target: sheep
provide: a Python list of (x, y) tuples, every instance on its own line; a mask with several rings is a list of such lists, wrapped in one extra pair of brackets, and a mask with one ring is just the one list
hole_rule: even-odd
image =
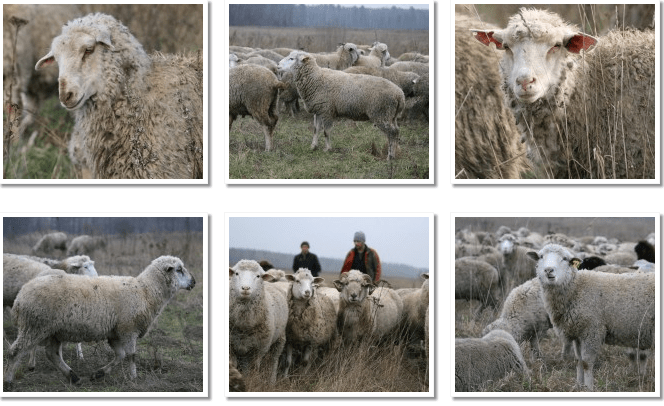
[[(289, 55), (294, 49), (290, 48), (283, 47), (280, 47), (272, 49), (272, 51), (280, 55), (281, 56), (280, 59)], [(274, 61), (278, 63), (280, 61)]]
[(520, 347), (512, 336), (504, 330), (497, 329), (489, 332), (481, 338), (455, 338), (455, 392), (477, 391), (490, 382), (494, 382), (504, 377), (512, 371), (520, 372), (526, 375), (530, 374), (522, 354)]
[(273, 384), (276, 380), (278, 369), (279, 359), (286, 342), (286, 328), (288, 320), (288, 303), (286, 295), (272, 284), (263, 282), (272, 280), (272, 276), (265, 273), (257, 262), (252, 260), (241, 260), (233, 267), (229, 269), (230, 282), (229, 309), (229, 326), (230, 358), (234, 364), (238, 366), (241, 372), (246, 369), (247, 363), (258, 370), (263, 361), (269, 368), (269, 376), (268, 381)]
[(494, 307), (498, 302), (498, 289), (499, 275), (496, 268), (485, 262), (476, 260), (471, 258), (461, 258), (455, 260), (455, 299), (480, 300), (482, 309), (488, 306)]
[[(513, 114), (503, 103), (504, 95), (499, 86), (501, 81), (497, 66), (498, 56), (475, 42), (467, 30), (481, 23), (473, 18), (456, 13), (455, 21), (455, 179), (519, 179), (530, 169)], [(395, 68), (396, 64), (389, 68)]]
[(244, 64), (251, 64), (255, 65), (262, 66), (270, 70), (273, 74), (277, 75), (277, 63), (270, 59), (260, 56), (254, 56), (244, 60), (239, 63)]
[(71, 241), (67, 250), (67, 256), (82, 255), (92, 255), (97, 249), (101, 249), (106, 247), (106, 242), (104, 238), (98, 237), (92, 237), (88, 235), (82, 235), (76, 237)]
[(607, 264), (614, 264), (624, 266), (629, 266), (633, 264), (638, 258), (636, 252), (628, 252), (619, 250), (619, 251), (612, 252), (604, 256), (604, 258)]
[[(379, 68), (368, 66), (354, 66), (343, 70), (347, 73), (360, 74), (365, 74), (384, 78), (390, 81), (400, 87), (404, 93), (405, 97), (413, 96), (415, 86), (418, 81), (420, 76), (413, 72), (407, 72), (392, 70), (385, 68)], [(428, 86), (427, 88), (427, 94), (428, 92)]]
[(421, 287), (407, 293), (400, 295), (403, 302), (403, 325), (406, 332), (416, 338), (420, 339), (424, 338), (425, 314), (429, 305), (429, 274), (425, 273), (421, 275), (424, 281)]
[(513, 286), (517, 286), (534, 277), (535, 276), (535, 267), (536, 263), (529, 258), (528, 253), (530, 249), (517, 245), (517, 239), (512, 233), (504, 235), (499, 239), (500, 249), (503, 255), (503, 266), (501, 269), (501, 279), (504, 285), (509, 283)]
[(419, 79), (414, 83), (412, 97), (407, 100), (405, 110), (408, 114), (408, 118), (411, 120), (423, 114), (428, 121), (429, 115), (429, 73), (424, 74), (420, 75)]
[[(358, 61), (359, 57), (357, 46), (352, 43), (345, 43), (339, 45), (336, 52), (332, 54), (320, 55), (322, 54), (309, 54), (314, 58), (317, 65), (323, 68), (327, 68), (335, 70), (343, 70), (353, 65)], [(303, 52), (301, 51), (292, 51), (286, 58), (294, 54), (292, 52)], [(280, 65), (284, 58), (283, 57), (279, 63)]]
[(364, 75), (356, 75), (319, 68), (311, 54), (295, 51), (279, 63), (280, 70), (289, 70), (294, 73), (296, 86), (308, 112), (315, 114), (314, 122), (316, 127), (311, 147), (316, 150), (318, 143), (318, 137), (323, 129), (326, 143), (325, 151), (329, 151), (331, 147), (329, 132), (335, 118), (344, 117), (356, 120), (369, 120), (388, 137), (388, 160), (395, 159), (399, 133), (399, 128), (396, 120), (403, 110), (405, 102), (403, 91), (396, 85), (386, 79)]
[(319, 348), (328, 346), (336, 338), (336, 322), (337, 314), (334, 303), (329, 297), (318, 293), (318, 285), (325, 281), (323, 277), (313, 277), (309, 269), (300, 268), (297, 272), (286, 276), (290, 284), (288, 294), (288, 321), (286, 329), (286, 340), (284, 374), (286, 376), (292, 363), (293, 347), (303, 348), (302, 362), (304, 375), (308, 372), (312, 361), (312, 353), (314, 358)]
[(294, 77), (293, 72), (289, 71), (278, 74), (279, 80), (286, 85), (286, 88), (279, 91), (279, 100), (287, 109), (290, 113), (294, 119), (296, 113), (300, 111), (299, 102), (300, 97), (296, 86), (294, 82)]
[(607, 265), (605, 260), (603, 258), (596, 256), (589, 256), (591, 257), (587, 257), (582, 260), (578, 267), (579, 270), (593, 270), (600, 266)]
[(385, 67), (386, 60), (390, 58), (387, 45), (383, 43), (378, 42), (374, 42), (369, 54), (365, 56), (360, 56), (355, 64), (357, 66), (363, 66), (380, 68), (381, 67)]
[(637, 255), (637, 259), (639, 260), (643, 259), (651, 263), (655, 263), (655, 249), (654, 245), (647, 241), (643, 240), (637, 243), (634, 248), (634, 251)]
[(482, 335), (486, 335), (491, 331), (497, 329), (503, 330), (511, 334), (518, 344), (524, 341), (529, 341), (531, 350), (533, 357), (541, 357), (541, 353), (539, 345), (539, 338), (543, 336), (549, 329), (553, 327), (550, 321), (540, 294), (540, 284), (538, 278), (534, 278), (513, 289), (509, 294), (505, 300), (499, 318), (486, 326), (482, 332)]
[(405, 61), (396, 62), (389, 66), (388, 69), (402, 71), (408, 71), (413, 72), (421, 76), (429, 73), (429, 64), (425, 63)]
[(247, 54), (247, 57), (250, 58), (254, 57), (259, 56), (263, 58), (268, 59), (275, 63), (275, 66), (282, 58), (283, 60), (284, 55), (282, 55), (272, 50), (267, 49), (263, 49), (261, 50), (256, 50)]
[(126, 27), (110, 15), (95, 13), (71, 21), (62, 27), (62, 34), (54, 38), (49, 52), (37, 62), (35, 69), (40, 70), (54, 63), (59, 66), (59, 96), (61, 105), (71, 112), (75, 120), (71, 141), (83, 147), (83, 152), (70, 158), (89, 169), (93, 178), (144, 179), (199, 179), (203, 177), (203, 63), (201, 54), (188, 56), (156, 53), (149, 55)]
[(549, 244), (537, 252), (530, 252), (529, 256), (537, 261), (537, 273), (541, 286), (541, 293), (545, 308), (553, 325), (565, 339), (574, 341), (577, 360), (577, 383), (593, 390), (593, 367), (602, 343), (637, 348), (643, 350), (654, 348), (655, 342), (655, 273), (610, 274), (592, 271), (578, 271), (575, 266), (580, 262), (569, 250), (559, 245)]
[(334, 280), (334, 285), (340, 293), (340, 306), (337, 319), (337, 330), (346, 345), (368, 338), (378, 340), (385, 338), (395, 330), (402, 316), (403, 310), (403, 303), (401, 298), (394, 290), (384, 287), (375, 287), (368, 275), (356, 270), (351, 270), (342, 274), (338, 280)]
[(317, 294), (324, 296), (326, 296), (331, 300), (334, 305), (335, 310), (338, 315), (340, 304), (340, 292), (335, 288), (320, 286), (317, 289)]
[(542, 10), (521, 8), (519, 12), (510, 18), (507, 28), (503, 30), (490, 29), (482, 30), (473, 29), (476, 39), (484, 45), (495, 44), (497, 50), (506, 50), (500, 63), (505, 105), (513, 110), (522, 139), (527, 145), (529, 158), (534, 164), (537, 177), (561, 179), (565, 178), (622, 179), (655, 177), (655, 35), (653, 31), (612, 31), (599, 39), (583, 33), (576, 26), (565, 23), (557, 14)]
[(283, 270), (279, 270), (273, 268), (266, 271), (265, 272), (273, 277), (272, 283), (273, 282), (288, 282), (288, 280), (286, 274)]
[(249, 115), (262, 125), (265, 138), (265, 151), (271, 151), (273, 147), (273, 135), (278, 119), (277, 111), (278, 97), (278, 92), (287, 88), (287, 85), (279, 81), (274, 74), (265, 67), (253, 65), (239, 65), (229, 70), (229, 131), (238, 115), (244, 116)]
[(409, 61), (425, 63), (429, 63), (429, 56), (427, 55), (423, 55), (417, 52), (407, 52), (402, 54), (401, 54), (398, 59), (400, 61)]
[(67, 235), (62, 232), (53, 232), (45, 235), (32, 247), (32, 251), (33, 255), (44, 254), (52, 254), (54, 250), (59, 250), (65, 252), (67, 248)]
[(103, 276), (96, 278), (85, 278), (74, 275), (54, 275), (37, 278), (25, 284), (15, 300), (12, 315), (18, 326), (18, 337), (8, 350), (8, 366), (4, 376), (5, 387), (11, 386), (15, 370), (22, 355), (42, 342), (46, 344), (47, 357), (71, 383), (80, 384), (80, 378), (61, 358), (61, 346), (64, 341), (98, 341), (107, 339), (115, 353), (115, 358), (107, 365), (93, 373), (91, 380), (99, 379), (110, 373), (112, 367), (121, 362), (125, 355), (129, 355), (129, 374), (132, 380), (137, 377), (135, 361), (136, 353), (136, 340), (146, 335), (165, 306), (175, 295), (179, 289), (191, 290), (195, 285), (195, 280), (178, 257), (162, 256), (152, 261), (137, 277)]

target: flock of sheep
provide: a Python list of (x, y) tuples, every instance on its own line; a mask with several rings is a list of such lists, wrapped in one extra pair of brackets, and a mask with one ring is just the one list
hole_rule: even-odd
[(553, 179), (634, 179), (655, 178), (655, 35), (653, 30), (615, 30), (598, 37), (588, 35), (556, 14), (545, 10), (521, 8), (504, 29), (486, 23), (473, 16), (456, 13), (455, 58), (455, 177), (463, 179), (489, 178), (501, 179), (529, 177)]
[(273, 147), (273, 135), (278, 119), (278, 106), (281, 101), (293, 117), (299, 109), (299, 100), (303, 100), (306, 111), (313, 115), (314, 134), (310, 149), (318, 148), (318, 139), (321, 134), (325, 136), (325, 152), (331, 149), (331, 127), (336, 119), (345, 118), (357, 121), (370, 121), (387, 136), (388, 144), (387, 160), (395, 159), (398, 145), (399, 129), (397, 121), (405, 116), (414, 117), (423, 114), (428, 118), (429, 91), (429, 73), (428, 56), (417, 53), (405, 53), (397, 59), (390, 55), (386, 43), (374, 42), (371, 46), (357, 45), (353, 43), (340, 44), (334, 53), (309, 53), (288, 48), (256, 49), (239, 46), (230, 46), (229, 61), (229, 131), (236, 117), (249, 115), (262, 125), (265, 137), (265, 150), (270, 151)]
[(3, 254), (3, 306), (10, 306), (12, 319), (18, 331), (16, 339), (7, 350), (3, 387), (11, 391), (16, 370), (25, 354), (30, 353), (29, 368), (34, 369), (36, 365), (35, 352), (37, 346), (45, 346), (47, 358), (72, 384), (81, 384), (81, 379), (62, 359), (62, 345), (66, 342), (76, 342), (77, 358), (83, 359), (80, 342), (107, 341), (116, 355), (110, 363), (93, 373), (89, 380), (99, 379), (106, 375), (128, 355), (129, 361), (129, 375), (131, 379), (136, 379), (136, 340), (145, 336), (160, 313), (180, 289), (192, 290), (196, 282), (179, 258), (172, 256), (161, 256), (155, 259), (137, 276), (99, 276), (90, 257), (96, 248), (103, 247), (102, 240), (86, 236), (80, 236), (73, 239), (67, 249), (65, 233), (58, 232), (45, 235), (33, 248), (33, 254), (56, 254), (60, 252), (83, 252), (87, 254), (70, 256), (62, 260), (26, 255)]
[(476, 300), (481, 301), (480, 312), (489, 307), (500, 310), (498, 318), (484, 326), (480, 337), (455, 338), (455, 391), (480, 391), (503, 378), (513, 371), (527, 378), (530, 373), (527, 360), (522, 353), (520, 343), (529, 342), (533, 360), (544, 357), (539, 346), (539, 341), (551, 327), (560, 338), (563, 360), (576, 360), (576, 377), (578, 389), (594, 390), (593, 369), (602, 344), (628, 347), (638, 374), (644, 374), (646, 358), (655, 358), (655, 241), (654, 232), (638, 242), (622, 242), (600, 236), (574, 238), (561, 234), (542, 235), (522, 227), (516, 232), (502, 225), (496, 232), (473, 232), (467, 229), (457, 231), (455, 249), (455, 299)]
[[(263, 368), (270, 384), (274, 384), (278, 377), (288, 378), (289, 372), (294, 366), (294, 359), (299, 359), (304, 375), (316, 363), (317, 354), (342, 345), (346, 347), (358, 346), (361, 341), (384, 342), (397, 339), (408, 339), (423, 340), (428, 359), (428, 328), (429, 284), (428, 273), (422, 275), (424, 282), (420, 288), (395, 289), (375, 286), (369, 276), (355, 269), (343, 274), (334, 283), (334, 288), (321, 286), (325, 279), (313, 276), (308, 269), (302, 268), (292, 274), (272, 269), (253, 260), (242, 260), (229, 269), (229, 366), (230, 376), (229, 387), (231, 391), (250, 390), (255, 392), (259, 388), (246, 388), (242, 375), (249, 371)], [(299, 353), (300, 357), (294, 357), (294, 352)]]
[[(60, 104), (73, 115), (75, 122), (68, 145), (69, 157), (81, 177), (127, 179), (194, 179), (203, 177), (203, 54), (147, 54), (139, 42), (122, 23), (112, 16), (101, 13), (83, 14), (82, 5), (5, 5), (3, 14), (4, 30), (3, 72), (6, 100), (14, 109), (21, 108), (21, 116), (15, 136), (21, 136), (32, 122), (40, 100), (50, 95), (54, 88), (58, 88)], [(19, 17), (31, 26), (16, 30), (10, 22), (12, 17)], [(14, 38), (16, 42), (16, 56), (12, 51)]]

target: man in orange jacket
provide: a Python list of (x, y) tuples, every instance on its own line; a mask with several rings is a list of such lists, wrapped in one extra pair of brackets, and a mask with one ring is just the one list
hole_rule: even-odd
[(381, 265), (379, 257), (376, 251), (365, 244), (366, 239), (365, 234), (361, 231), (359, 231), (354, 234), (354, 241), (355, 247), (349, 251), (346, 257), (340, 273), (347, 272), (352, 269), (358, 270), (369, 275), (376, 285), (380, 281), (381, 275)]

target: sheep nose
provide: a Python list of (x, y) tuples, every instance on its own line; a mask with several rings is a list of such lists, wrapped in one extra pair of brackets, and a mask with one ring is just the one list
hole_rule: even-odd
[(356, 293), (352, 293), (351, 296), (351, 298), (356, 299), (357, 298), (357, 294)]
[(524, 91), (528, 90), (528, 88), (532, 86), (536, 81), (537, 80), (533, 77), (529, 76), (521, 76), (516, 79), (517, 85), (521, 86)]
[(311, 296), (311, 292), (310, 290), (305, 290), (307, 291), (304, 291), (303, 295), (306, 299), (307, 298)]

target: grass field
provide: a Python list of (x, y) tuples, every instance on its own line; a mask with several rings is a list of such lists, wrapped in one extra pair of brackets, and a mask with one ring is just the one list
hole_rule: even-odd
[[(27, 355), (15, 375), (13, 391), (20, 392), (203, 392), (203, 360), (207, 353), (204, 343), (204, 318), (208, 316), (203, 306), (205, 288), (203, 270), (203, 233), (159, 233), (155, 234), (130, 234), (123, 238), (117, 235), (105, 236), (107, 244), (105, 251), (97, 250), (92, 257), (99, 275), (119, 275), (136, 276), (154, 259), (162, 255), (173, 255), (179, 257), (196, 280), (196, 286), (190, 291), (182, 290), (170, 301), (145, 337), (137, 341), (137, 380), (129, 380), (128, 365), (126, 359), (100, 381), (91, 381), (87, 378), (95, 371), (110, 362), (114, 355), (109, 345), (104, 342), (83, 343), (84, 360), (77, 360), (73, 343), (63, 345), (63, 358), (81, 378), (81, 385), (72, 385), (46, 358), (43, 347), (38, 347), (36, 370), (30, 371), (27, 367)], [(3, 249), (5, 253), (30, 254), (30, 249), (41, 235), (30, 234), (13, 239), (4, 238)], [(3, 327), (8, 341), (13, 342), (17, 332), (9, 316), (9, 309), (3, 309)], [(9, 345), (6, 339), (3, 344), (3, 368), (6, 367), (6, 351)]]

